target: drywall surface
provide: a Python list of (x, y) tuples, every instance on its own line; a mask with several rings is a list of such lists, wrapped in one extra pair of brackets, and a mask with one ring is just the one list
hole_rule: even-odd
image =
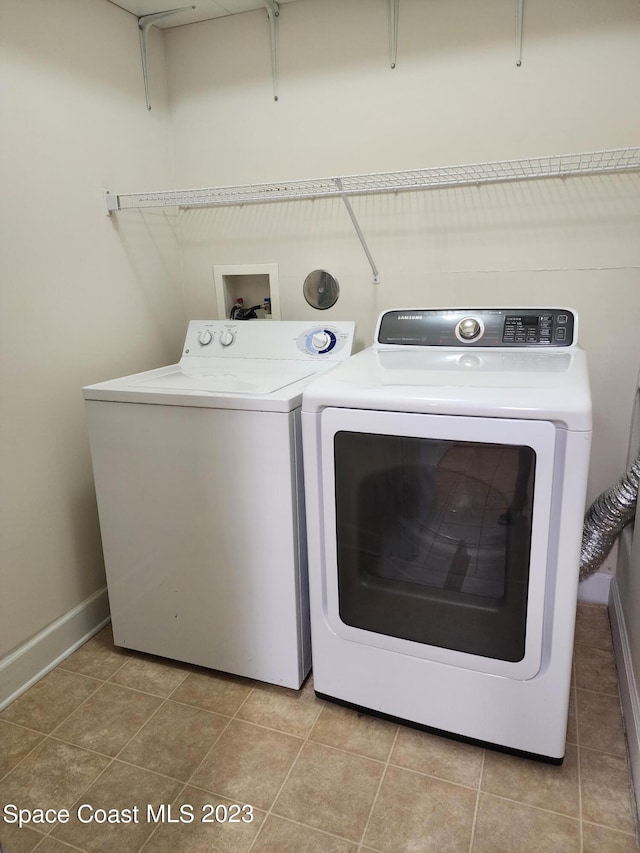
[(151, 41), (156, 71), (156, 111), (146, 112), (136, 19), (105, 0), (38, 2), (34, 0), (3, 0), (0, 15), (2, 46), (0, 54), (2, 132), (0, 138), (2, 189), (0, 196), (0, 361), (2, 392), (0, 506), (0, 660), (92, 596), (104, 585), (103, 564), (81, 389), (86, 384), (166, 363), (177, 358), (184, 328), (177, 246), (169, 220), (164, 215), (152, 221), (132, 216), (127, 224), (113, 222), (105, 213), (102, 191), (117, 185), (155, 186), (171, 172), (171, 151), (164, 99), (164, 77), (158, 39)]
[[(400, 9), (397, 68), (389, 67), (386, 5), (360, 0), (298, 0), (280, 10), (280, 99), (273, 101), (267, 15), (258, 11), (167, 31), (165, 37), (177, 187), (242, 184), (480, 162), (639, 145), (640, 118), (629, 81), (640, 78), (640, 7), (635, 0), (588, 0), (579, 4), (559, 4), (549, 0), (527, 5), (521, 68), (515, 65), (515, 10), (509, 0), (457, 0), (456, 4), (403, 0)], [(356, 198), (352, 203), (382, 279), (378, 286), (340, 199), (184, 211), (179, 218), (187, 315), (213, 316), (216, 309), (212, 269), (215, 264), (278, 263), (283, 319), (347, 318), (356, 320), (358, 347), (370, 344), (378, 312), (389, 307), (487, 305), (561, 305), (578, 310), (582, 343), (589, 355), (594, 399), (594, 450), (589, 489), (589, 501), (618, 477), (624, 464), (634, 382), (640, 360), (640, 339), (634, 330), (640, 311), (640, 174), (552, 180)], [(326, 313), (313, 310), (302, 297), (303, 278), (316, 267), (329, 270), (341, 283), (340, 301)]]

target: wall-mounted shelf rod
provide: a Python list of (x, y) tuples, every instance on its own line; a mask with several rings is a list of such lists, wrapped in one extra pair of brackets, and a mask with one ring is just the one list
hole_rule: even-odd
[(397, 60), (398, 27), (399, 11), (399, 0), (388, 0), (389, 5), (388, 9), (389, 15), (389, 39), (390, 61), (390, 66), (393, 70), (396, 66)]
[(340, 193), (344, 204), (355, 230), (359, 240), (371, 267), (373, 275), (373, 284), (380, 284), (380, 277), (379, 272), (370, 251), (353, 209), (347, 196), (343, 189), (342, 180), (339, 178), (335, 178), (335, 183)]
[(151, 110), (149, 91), (149, 68), (147, 48), (148, 34), (150, 27), (165, 18), (175, 14), (188, 8), (195, 9), (195, 6), (186, 6), (168, 10), (149, 14), (138, 18), (138, 23), (140, 44), (143, 75), (145, 94), (147, 110)]
[(524, 0), (516, 0), (516, 66), (521, 68), (522, 62), (522, 44), (524, 24)]
[(278, 101), (279, 95), (279, 19), (280, 13), (279, 4), (273, 0), (263, 0), (263, 4), (266, 10), (269, 22), (270, 30), (272, 67), (273, 89), (274, 101)]
[(575, 154), (557, 155), (513, 160), (427, 168), (418, 170), (368, 174), (250, 185), (242, 185), (196, 189), (117, 194), (109, 192), (105, 194), (107, 213), (129, 209), (175, 206), (184, 208), (226, 206), (271, 202), (352, 196), (423, 190), (539, 179), (624, 172), (640, 170), (640, 146)]

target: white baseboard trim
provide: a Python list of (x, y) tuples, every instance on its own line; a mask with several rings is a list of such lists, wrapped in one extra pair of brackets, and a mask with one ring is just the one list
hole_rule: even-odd
[(636, 799), (636, 803), (640, 803), (640, 698), (632, 664), (631, 653), (625, 621), (617, 584), (614, 577), (611, 584), (609, 610), (616, 661), (618, 672), (619, 684), (623, 714), (628, 747), (632, 781)]
[(610, 596), (610, 587), (613, 576), (609, 571), (598, 571), (583, 581), (578, 584), (578, 601), (585, 603), (608, 604)]
[(108, 623), (110, 617), (106, 585), (91, 596), (48, 626), (5, 658), (0, 661), (0, 711), (46, 674)]

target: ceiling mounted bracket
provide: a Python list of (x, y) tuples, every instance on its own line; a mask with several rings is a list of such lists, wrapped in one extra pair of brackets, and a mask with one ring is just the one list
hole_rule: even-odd
[(185, 9), (195, 9), (195, 6), (186, 6), (178, 8), (150, 14), (138, 18), (138, 23), (143, 74), (147, 110), (151, 110), (149, 95), (148, 76), (147, 38), (150, 27), (161, 20)]
[(380, 284), (380, 275), (367, 244), (352, 207), (347, 194), (344, 190), (343, 183), (341, 179), (337, 177), (333, 179), (349, 215), (357, 235), (371, 267), (373, 274), (373, 284)]
[(522, 63), (522, 46), (524, 22), (524, 4), (525, 0), (516, 0), (516, 67), (520, 67)]
[(398, 25), (399, 15), (399, 0), (388, 0), (389, 16), (389, 39), (390, 65), (393, 70), (396, 66), (397, 54)]
[(279, 4), (273, 0), (263, 0), (263, 4), (267, 12), (270, 28), (272, 72), (274, 101), (278, 101), (279, 95), (279, 21), (280, 11)]

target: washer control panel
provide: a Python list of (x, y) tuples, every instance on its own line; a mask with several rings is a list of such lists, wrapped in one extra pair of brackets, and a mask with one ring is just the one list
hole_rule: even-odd
[(181, 356), (191, 363), (198, 359), (198, 364), (222, 358), (264, 359), (342, 360), (352, 353), (356, 325), (351, 321), (337, 321), (327, 324), (314, 325), (305, 321), (252, 320), (248, 321), (217, 320), (213, 321), (190, 321)]
[(416, 309), (387, 311), (380, 316), (376, 336), (377, 345), (406, 346), (439, 346), (458, 347), (462, 346), (531, 348), (568, 347), (577, 343), (577, 318), (575, 312), (568, 309), (540, 308), (473, 309)]

